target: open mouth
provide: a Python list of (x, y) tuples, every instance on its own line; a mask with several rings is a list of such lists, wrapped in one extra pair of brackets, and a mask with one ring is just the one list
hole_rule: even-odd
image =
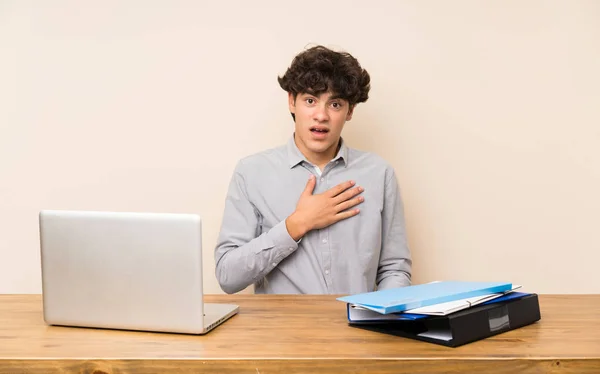
[(310, 130), (312, 133), (319, 134), (325, 134), (329, 132), (329, 129), (328, 129), (324, 127), (314, 126), (315, 127), (311, 127)]

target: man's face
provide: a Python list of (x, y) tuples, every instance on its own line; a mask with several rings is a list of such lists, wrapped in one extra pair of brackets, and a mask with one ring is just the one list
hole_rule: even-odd
[(295, 130), (296, 142), (300, 150), (306, 155), (306, 152), (315, 155), (332, 152), (331, 158), (335, 156), (335, 152), (344, 124), (352, 118), (353, 109), (345, 99), (337, 98), (331, 93), (327, 92), (317, 96), (307, 93), (299, 93), (294, 100), (293, 94), (289, 93), (289, 106), (290, 112), (295, 114)]

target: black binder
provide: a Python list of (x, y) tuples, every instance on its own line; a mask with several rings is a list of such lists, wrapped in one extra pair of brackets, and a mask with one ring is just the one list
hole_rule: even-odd
[(444, 316), (430, 316), (424, 319), (397, 321), (398, 320), (372, 322), (364, 324), (349, 324), (354, 327), (423, 341), (451, 347), (456, 347), (531, 324), (541, 319), (539, 304), (537, 294), (528, 294), (520, 298), (499, 302), (482, 304)]

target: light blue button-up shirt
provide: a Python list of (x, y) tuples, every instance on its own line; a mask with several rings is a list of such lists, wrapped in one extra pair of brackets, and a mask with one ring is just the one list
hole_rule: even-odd
[[(335, 158), (329, 162), (320, 175), (298, 149), (292, 137), (286, 145), (243, 158), (236, 167), (228, 190), (222, 224), (215, 252), (217, 278), (224, 292), (235, 293), (255, 283), (255, 293), (294, 294), (353, 294), (388, 288), (410, 285), (412, 262), (407, 242), (402, 200), (393, 167), (375, 154), (348, 148), (343, 141)], [(364, 186), (364, 202), (356, 206), (361, 210), (358, 215), (338, 222), (326, 228), (308, 232), (298, 243), (292, 239), (286, 228), (285, 221), (293, 212), (311, 174), (317, 177), (314, 194), (321, 193), (345, 181), (354, 180), (357, 186)]]

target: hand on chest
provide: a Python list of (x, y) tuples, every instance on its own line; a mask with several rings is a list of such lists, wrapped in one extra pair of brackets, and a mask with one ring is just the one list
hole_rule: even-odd
[[(262, 186), (256, 186), (254, 199), (253, 203), (261, 217), (264, 232), (284, 220), (295, 211), (298, 201), (306, 187), (310, 174), (308, 169), (301, 173), (289, 173), (288, 178), (265, 178)], [(355, 186), (362, 186), (365, 190), (360, 194), (365, 200), (355, 207), (361, 210), (359, 214), (346, 220), (334, 223), (335, 225), (356, 226), (356, 229), (368, 221), (374, 224), (373, 220), (379, 222), (379, 218), (384, 205), (384, 183), (383, 178), (375, 178), (359, 173), (327, 173), (320, 175), (314, 173), (316, 180), (313, 195), (326, 193), (340, 184), (352, 180), (356, 182)]]

